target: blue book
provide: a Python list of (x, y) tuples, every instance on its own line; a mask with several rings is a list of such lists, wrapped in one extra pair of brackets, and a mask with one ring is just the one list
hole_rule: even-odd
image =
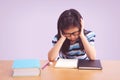
[(18, 68), (40, 68), (40, 61), (36, 59), (21, 59), (17, 60), (14, 60), (13, 64), (12, 68), (13, 66), (13, 69)]

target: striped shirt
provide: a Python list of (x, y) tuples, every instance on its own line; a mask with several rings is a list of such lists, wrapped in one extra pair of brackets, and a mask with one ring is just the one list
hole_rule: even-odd
[[(70, 45), (69, 50), (66, 55), (64, 54), (60, 51), (59, 56), (58, 54), (58, 58), (72, 59), (89, 59), (86, 54), (84, 50), (81, 50), (81, 46), (79, 44), (79, 40), (78, 42), (79, 38), (75, 43)], [(85, 31), (85, 35), (87, 39), (90, 44), (90, 45), (94, 46), (95, 39), (95, 35), (96, 36), (94, 32), (90, 31), (86, 30), (88, 31)], [(55, 44), (58, 40), (57, 36), (54, 36), (53, 40), (52, 41), (53, 45), (55, 45)]]

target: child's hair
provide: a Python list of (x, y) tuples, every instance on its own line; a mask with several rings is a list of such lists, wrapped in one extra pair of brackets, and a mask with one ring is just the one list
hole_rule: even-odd
[[(81, 33), (81, 21), (82, 17), (78, 11), (74, 9), (68, 9), (70, 10), (65, 10), (60, 16), (58, 20), (57, 25), (58, 35), (57, 33), (58, 41), (60, 39), (61, 35), (60, 34), (60, 30), (63, 34), (63, 30), (68, 29), (74, 26), (79, 28), (79, 29)], [(67, 53), (70, 45), (70, 40), (66, 39), (63, 44), (61, 48), (62, 53), (66, 54), (66, 51)], [(80, 41), (79, 39), (80, 46), (82, 46), (81, 50), (85, 49), (84, 48), (82, 42), (81, 44), (81, 40), (79, 37)]]

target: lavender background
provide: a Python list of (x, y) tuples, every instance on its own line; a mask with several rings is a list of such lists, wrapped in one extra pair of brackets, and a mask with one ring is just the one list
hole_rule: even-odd
[(0, 59), (3, 60), (9, 59), (8, 60), (29, 58), (46, 59), (47, 59), (47, 54), (52, 45), (51, 41), (54, 35), (56, 34), (57, 30), (56, 25), (57, 27), (57, 20), (60, 14), (65, 10), (70, 8), (74, 8), (78, 10), (82, 15), (84, 19), (86, 29), (87, 28), (92, 30), (97, 34), (96, 38), (95, 45), (97, 52), (97, 58), (103, 59), (120, 60), (120, 47), (119, 49), (120, 41), (119, 31), (120, 27), (120, 4), (119, 6), (120, 1), (118, 0), (58, 0), (60, 1), (54, 0), (5, 0), (0, 0)]

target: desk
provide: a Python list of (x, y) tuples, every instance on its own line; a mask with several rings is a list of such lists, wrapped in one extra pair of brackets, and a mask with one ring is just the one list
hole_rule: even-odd
[[(107, 60), (101, 61), (103, 68), (103, 70), (86, 70), (70, 69), (60, 69), (54, 68), (54, 66), (55, 62), (52, 66), (48, 66), (43, 70), (41, 70), (41, 75), (37, 77), (15, 77), (13, 78), (11, 74), (12, 74), (12, 65), (13, 61), (5, 60), (0, 60), (0, 80), (120, 80), (120, 61), (113, 61)], [(42, 67), (44, 63), (45, 64), (46, 61), (41, 61), (41, 65)]]

